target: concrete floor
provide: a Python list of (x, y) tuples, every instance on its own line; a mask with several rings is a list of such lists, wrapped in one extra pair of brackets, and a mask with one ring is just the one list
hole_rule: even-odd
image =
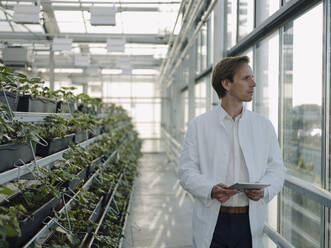
[(125, 238), (122, 247), (127, 248), (192, 248), (192, 223), (191, 219), (193, 204), (189, 196), (185, 193), (180, 185), (176, 175), (175, 168), (172, 163), (168, 163), (168, 159), (164, 153), (145, 154), (140, 161), (140, 175), (135, 182), (135, 187), (133, 195), (131, 209), (125, 231)]

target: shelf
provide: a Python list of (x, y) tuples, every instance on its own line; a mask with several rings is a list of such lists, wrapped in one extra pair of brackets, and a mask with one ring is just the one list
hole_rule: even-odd
[[(59, 214), (63, 213), (66, 209), (69, 210), (71, 209), (71, 205), (81, 190), (82, 189), (88, 190), (90, 186), (91, 186), (94, 179), (98, 174), (101, 170), (101, 168), (105, 167), (106, 165), (117, 153), (119, 148), (127, 142), (127, 139), (126, 141), (120, 144), (118, 148), (118, 149), (114, 150), (104, 163), (98, 169), (88, 180), (82, 187), (65, 205), (58, 213)], [(52, 217), (45, 225), (31, 240), (22, 247), (26, 248), (30, 247), (35, 241), (39, 240), (43, 243), (50, 236), (54, 229), (56, 225), (57, 219), (56, 217)], [(123, 174), (122, 173), (115, 187), (109, 201), (104, 209), (108, 209), (109, 206), (111, 201), (115, 194), (118, 186)], [(105, 213), (103, 213), (103, 214), (100, 220), (104, 218)], [(100, 222), (99, 220), (99, 224), (101, 225), (102, 221)]]
[[(36, 165), (42, 168), (43, 168), (52, 163), (62, 158), (63, 154), (69, 150), (69, 148), (66, 149), (46, 157), (40, 159), (36, 161), (36, 163), (33, 161), (28, 164), (0, 173), (0, 185), (2, 185), (11, 181), (19, 177), (21, 177), (27, 174), (31, 173), (31, 172), (34, 168)], [(100, 136), (94, 137), (79, 144), (77, 145), (84, 147), (85, 147), (93, 143), (102, 138), (105, 134), (101, 134)], [(129, 125), (124, 125), (114, 129), (113, 131), (117, 131)]]
[[(31, 163), (6, 171), (2, 173), (0, 173), (0, 185), (2, 185), (11, 181), (15, 179), (19, 176), (21, 177), (29, 173), (33, 170), (35, 166), (38, 166), (42, 168), (45, 167), (51, 163), (56, 161), (62, 158), (63, 154), (69, 150), (69, 148), (66, 149), (46, 157), (40, 159), (36, 161), (36, 164), (33, 160)], [(80, 146), (85, 147), (95, 142), (100, 139), (101, 139), (104, 134), (103, 134), (96, 137), (90, 139), (79, 144)]]
[(110, 198), (106, 205), (103, 213), (100, 219), (97, 227), (92, 236), (92, 237), (88, 243), (87, 246), (89, 248), (91, 247), (98, 232), (108, 211), (110, 204), (112, 201), (118, 188), (123, 176), (123, 172), (120, 176), (118, 181), (114, 188), (114, 189)]
[[(27, 248), (31, 246), (35, 241), (40, 240), (45, 240), (50, 236), (54, 229), (57, 222), (57, 218), (53, 217), (48, 223), (46, 223), (44, 227), (27, 243), (22, 247)], [(58, 214), (62, 214), (62, 213), (67, 210), (68, 212), (71, 208), (71, 206), (74, 201), (82, 189), (88, 190), (88, 189), (91, 185), (95, 176), (99, 173), (100, 169), (98, 169), (89, 179), (82, 187), (61, 209), (58, 213)]]
[(14, 114), (14, 120), (17, 120), (23, 122), (41, 122), (45, 119), (44, 118), (50, 115), (56, 115), (68, 120), (72, 119), (72, 115), (69, 113), (45, 113), (27, 112), (13, 112)]

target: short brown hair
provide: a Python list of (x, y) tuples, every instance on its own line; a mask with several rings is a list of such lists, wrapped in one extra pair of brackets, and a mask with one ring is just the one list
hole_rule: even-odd
[(235, 57), (226, 57), (216, 64), (213, 70), (212, 77), (212, 85), (218, 96), (220, 98), (224, 97), (226, 94), (226, 90), (222, 85), (221, 81), (226, 80), (226, 79), (233, 83), (233, 79), (234, 75), (241, 65), (245, 63), (249, 64), (249, 57), (247, 56), (237, 56)]

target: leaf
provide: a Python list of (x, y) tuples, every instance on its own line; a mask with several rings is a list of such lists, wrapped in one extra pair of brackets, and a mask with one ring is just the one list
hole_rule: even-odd
[(9, 196), (15, 193), (14, 192), (14, 191), (7, 187), (8, 186), (3, 185), (1, 186), (0, 187), (0, 194), (7, 195), (5, 196)]

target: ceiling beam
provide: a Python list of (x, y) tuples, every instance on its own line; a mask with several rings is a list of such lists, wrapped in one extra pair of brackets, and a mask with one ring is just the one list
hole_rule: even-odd
[[(161, 59), (156, 59), (151, 55), (130, 55), (130, 62), (132, 69), (152, 69), (159, 68), (161, 64)], [(96, 64), (105, 69), (120, 69), (122, 68), (116, 65), (116, 58), (119, 55), (91, 55), (91, 61)], [(55, 68), (86, 68), (81, 66), (76, 66), (74, 63), (74, 55), (67, 54), (63, 55), (54, 55)], [(32, 65), (37, 68), (49, 68), (49, 55), (35, 55)]]
[(36, 41), (45, 40), (49, 37), (65, 37), (72, 38), (73, 42), (82, 43), (86, 42), (89, 43), (103, 43), (107, 42), (107, 39), (111, 37), (116, 38), (116, 37), (120, 38), (124, 37), (127, 43), (153, 44), (167, 44), (169, 39), (169, 34), (164, 35), (154, 34), (134, 34), (108, 33), (110, 34), (98, 33), (64, 33), (59, 34), (53, 33), (46, 33), (48, 34), (37, 32), (32, 33), (24, 32), (0, 32), (0, 41), (23, 40), (29, 40)]
[(50, 3), (42, 2), (41, 4), (43, 8), (43, 17), (44, 19), (43, 26), (45, 33), (60, 33), (60, 30), (57, 23), (55, 16), (54, 11), (51, 4)]
[[(76, 5), (78, 6), (63, 5), (65, 6), (57, 5), (53, 5), (49, 3), (41, 3), (42, 6), (47, 5), (53, 6), (52, 7), (54, 11), (90, 11), (90, 7), (93, 5), (89, 6), (82, 6)], [(156, 7), (117, 7), (116, 11), (119, 12), (158, 12), (160, 8)], [(16, 4), (6, 4), (4, 5), (3, 6), (8, 10), (13, 10)]]
[[(101, 4), (106, 5), (104, 4), (113, 5), (160, 5), (175, 4), (179, 4), (182, 2), (180, 1), (170, 1), (166, 2), (158, 1), (153, 2), (145, 1), (126, 2), (118, 1), (95, 1), (81, 0), (83, 1), (79, 1), (83, 4), (87, 4), (96, 5)], [(62, 4), (76, 4), (79, 2), (75, 1), (47, 0), (40, 0), (41, 3), (47, 2), (45, 3)], [(17, 3), (17, 0), (3, 0), (5, 1), (0, 1), (4, 3), (11, 2)], [(28, 2), (33, 3), (37, 0), (20, 0), (20, 2)]]

